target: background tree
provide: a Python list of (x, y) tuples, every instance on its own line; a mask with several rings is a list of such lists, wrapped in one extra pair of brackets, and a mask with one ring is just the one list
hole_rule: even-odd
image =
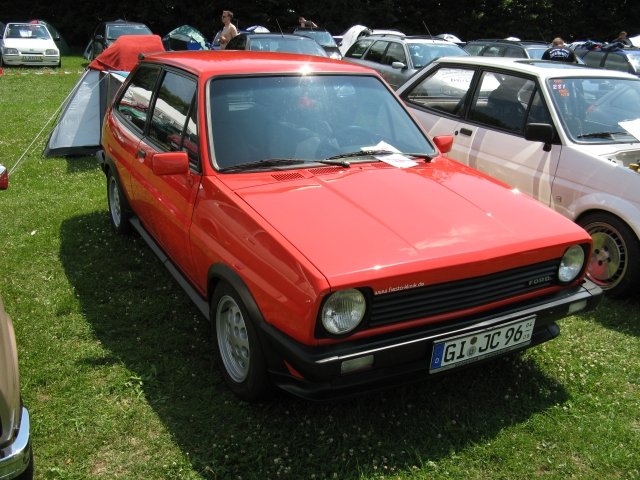
[(550, 41), (554, 36), (562, 36), (567, 41), (583, 39), (610, 40), (623, 28), (631, 37), (640, 33), (640, 3), (624, 0), (600, 2), (596, 5), (585, 0), (543, 0), (536, 2), (525, 0), (459, 0), (455, 2), (437, 1), (363, 0), (298, 0), (269, 0), (234, 2), (159, 0), (85, 0), (59, 0), (54, 4), (44, 0), (32, 0), (27, 3), (14, 0), (0, 0), (0, 22), (45, 19), (57, 27), (72, 46), (79, 50), (85, 46), (93, 29), (100, 21), (120, 18), (145, 23), (156, 33), (162, 36), (180, 25), (187, 24), (197, 28), (210, 40), (221, 25), (220, 14), (223, 9), (233, 10), (237, 24), (242, 28), (257, 24), (265, 26), (271, 30), (289, 32), (297, 25), (297, 16), (302, 15), (335, 34), (340, 34), (352, 25), (360, 24), (375, 28), (395, 28), (410, 34), (427, 34), (452, 33), (464, 40), (479, 38), (516, 36), (520, 38)]

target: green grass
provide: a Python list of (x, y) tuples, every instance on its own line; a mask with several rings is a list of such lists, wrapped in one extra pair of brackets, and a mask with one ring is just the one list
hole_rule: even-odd
[(640, 302), (605, 300), (596, 312), (563, 320), (561, 337), (520, 355), (401, 388), (329, 404), (310, 403), (282, 394), (269, 403), (250, 405), (237, 401), (225, 387), (212, 354), (210, 327), (138, 237), (117, 237), (109, 228), (104, 179), (93, 158), (47, 159), (40, 156), (50, 127), (45, 127), (81, 74), (83, 62), (78, 56), (62, 59), (67, 74), (48, 74), (36, 69), (6, 69), (0, 79), (0, 159), (12, 172), (9, 190), (0, 193), (0, 290), (17, 332), (24, 401), (31, 411), (37, 479), (341, 479), (345, 480), (458, 478), (473, 479), (640, 479)]

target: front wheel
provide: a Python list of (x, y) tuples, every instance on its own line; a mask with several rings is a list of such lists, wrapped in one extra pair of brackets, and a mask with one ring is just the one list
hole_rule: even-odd
[(129, 207), (116, 175), (111, 170), (107, 174), (107, 197), (111, 223), (115, 231), (120, 234), (127, 234), (130, 230), (130, 225), (129, 221), (131, 216)]
[(268, 379), (266, 365), (255, 327), (242, 300), (237, 292), (227, 282), (222, 282), (217, 286), (211, 301), (211, 317), (215, 323), (215, 340), (218, 359), (223, 368), (222, 373), (227, 384), (234, 394), (243, 400), (251, 402), (262, 400), (267, 397), (271, 389)]
[(588, 277), (605, 291), (608, 296), (621, 298), (629, 296), (637, 287), (640, 276), (640, 245), (633, 231), (620, 219), (612, 215), (604, 213), (593, 213), (579, 219), (577, 223), (581, 226), (591, 235), (593, 243), (591, 260), (588, 269)]

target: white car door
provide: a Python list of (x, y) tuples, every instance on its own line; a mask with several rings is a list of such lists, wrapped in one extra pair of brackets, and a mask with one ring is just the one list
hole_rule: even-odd
[(448, 156), (486, 173), (549, 205), (553, 203), (552, 186), (561, 152), (561, 145), (545, 145), (540, 142), (532, 142), (524, 139), (524, 127), (526, 123), (552, 123), (547, 108), (533, 80), (502, 73), (477, 71), (466, 67), (445, 67), (431, 73), (409, 91), (403, 93), (403, 97), (414, 114), (432, 136), (454, 134), (454, 145)]

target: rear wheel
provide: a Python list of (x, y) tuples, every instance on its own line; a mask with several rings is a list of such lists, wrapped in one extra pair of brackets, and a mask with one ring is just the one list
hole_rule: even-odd
[(222, 367), (222, 373), (227, 384), (234, 394), (243, 400), (253, 402), (266, 398), (271, 390), (267, 375), (266, 363), (255, 327), (242, 300), (237, 292), (227, 282), (221, 282), (216, 288), (211, 301), (211, 317), (215, 324), (214, 334), (218, 359)]
[(611, 297), (626, 297), (636, 288), (640, 279), (640, 245), (633, 231), (621, 219), (606, 213), (593, 213), (579, 219), (577, 223), (581, 226), (591, 235), (593, 242), (593, 249), (588, 271), (589, 278), (603, 289)]
[(129, 221), (131, 217), (130, 210), (116, 175), (111, 170), (107, 174), (107, 192), (108, 206), (110, 215), (111, 223), (115, 231), (120, 234), (125, 234), (130, 232), (130, 225)]

